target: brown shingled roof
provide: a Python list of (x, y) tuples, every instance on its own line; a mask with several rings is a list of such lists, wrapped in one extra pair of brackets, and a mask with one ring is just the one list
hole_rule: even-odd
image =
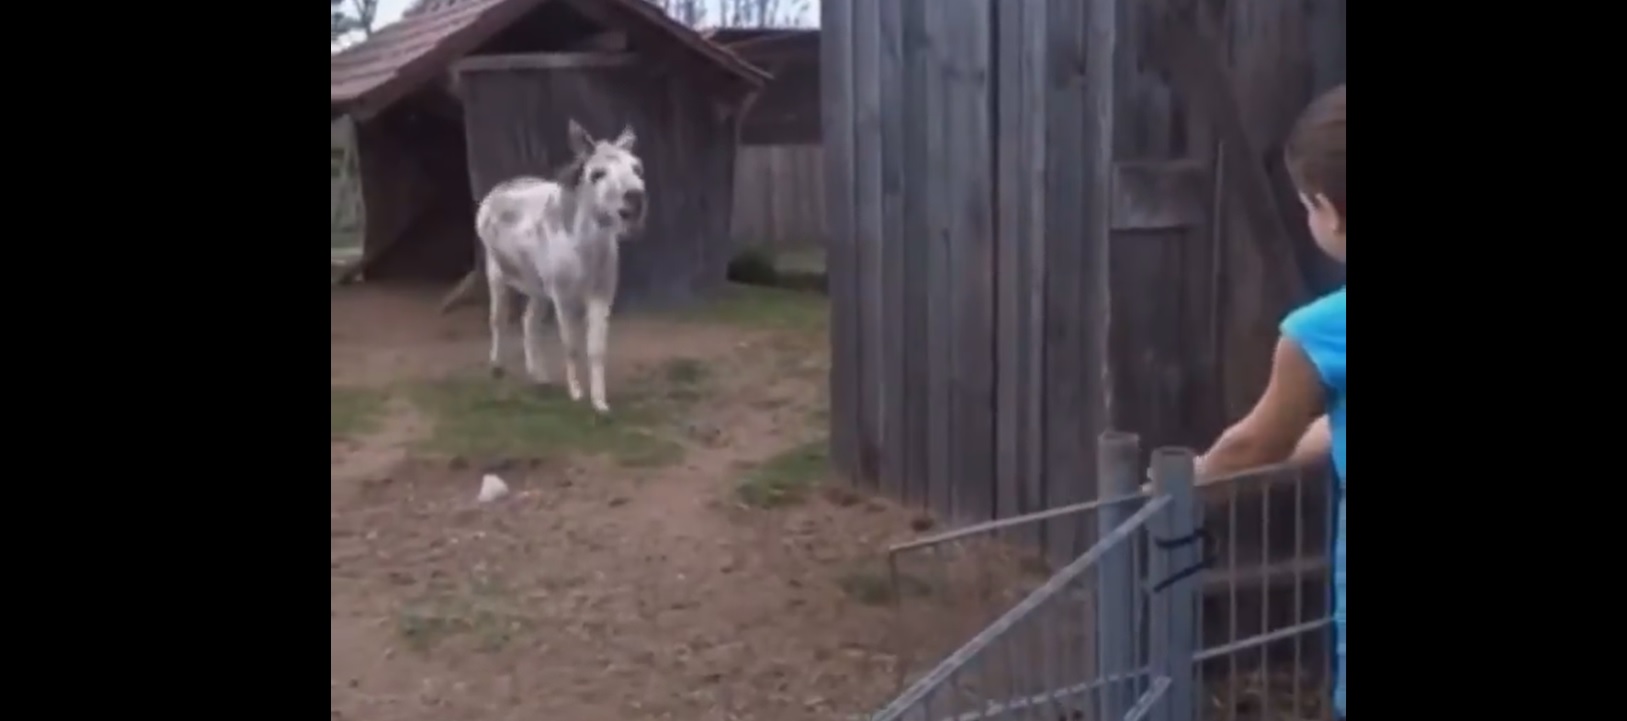
[[(431, 8), (427, 7), (377, 31), (365, 41), (330, 56), (330, 105), (376, 112), (416, 89), (419, 85), (547, 0), (442, 0)], [(770, 76), (723, 47), (709, 41), (644, 0), (570, 0), (616, 5), (746, 82), (759, 88)]]

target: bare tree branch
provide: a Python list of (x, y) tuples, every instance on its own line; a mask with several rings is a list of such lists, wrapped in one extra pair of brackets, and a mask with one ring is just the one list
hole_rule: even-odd
[(360, 29), (366, 38), (373, 34), (377, 8), (377, 0), (351, 0), (352, 16), (355, 22), (354, 29)]

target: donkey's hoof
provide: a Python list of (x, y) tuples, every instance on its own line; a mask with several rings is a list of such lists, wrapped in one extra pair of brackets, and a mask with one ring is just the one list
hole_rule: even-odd
[(494, 379), (500, 379), (504, 377), (506, 373), (502, 365), (491, 365), (489, 368), (489, 374)]
[(601, 415), (609, 415), (610, 411), (610, 407), (603, 401), (596, 401), (592, 403), (592, 405), (595, 411)]

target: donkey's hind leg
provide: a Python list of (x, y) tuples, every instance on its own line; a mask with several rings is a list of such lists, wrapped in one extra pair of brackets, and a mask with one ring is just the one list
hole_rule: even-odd
[(502, 377), (504, 372), (501, 355), (503, 326), (507, 321), (509, 313), (508, 303), (510, 291), (495, 268), (488, 266), (487, 274), (489, 313), (489, 328), (491, 339), (489, 358), (489, 368), (493, 377)]
[(542, 326), (550, 309), (548, 302), (531, 296), (527, 296), (523, 317), (524, 358), (527, 372), (533, 381), (539, 384), (549, 383), (545, 360), (540, 348)]

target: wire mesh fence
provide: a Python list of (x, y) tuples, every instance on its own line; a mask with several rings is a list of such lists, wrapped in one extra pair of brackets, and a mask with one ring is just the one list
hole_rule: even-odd
[[(952, 652), (930, 646), (920, 654), (921, 632), (900, 634), (900, 694), (871, 721), (971, 721), (975, 719), (1215, 721), (1296, 721), (1328, 718), (1328, 579), (1329, 485), (1325, 471), (1307, 473), (1284, 467), (1261, 469), (1194, 488), (1192, 452), (1168, 447), (1152, 453), (1152, 486), (1146, 490), (1138, 438), (1111, 432), (1100, 439), (1096, 501), (984, 524), (895, 546), (888, 558), (900, 629), (910, 625), (911, 557), (928, 554), (949, 565), (1002, 556), (988, 548), (1016, 548), (1044, 533), (1035, 528), (1062, 520), (1093, 535), (1094, 545), (1041, 582), (1020, 583), (1032, 555), (1010, 550), (993, 565), (1024, 594)], [(922, 657), (943, 659), (928, 669), (917, 666)], [(943, 628), (944, 636), (967, 638), (956, 629)]]

